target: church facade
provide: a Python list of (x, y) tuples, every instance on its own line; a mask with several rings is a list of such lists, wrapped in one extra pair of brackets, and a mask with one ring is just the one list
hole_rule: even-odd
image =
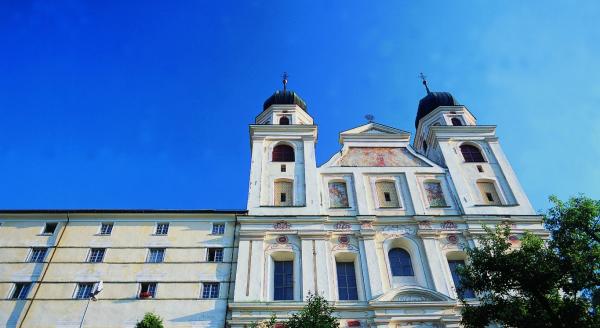
[[(251, 163), (247, 210), (235, 211), (2, 211), (0, 220), (0, 323), (10, 327), (132, 327), (148, 310), (163, 316), (167, 327), (247, 327), (274, 314), (282, 320), (301, 308), (308, 295), (317, 293), (334, 303), (342, 327), (459, 327), (461, 305), (457, 300), (457, 268), (468, 260), (464, 249), (477, 246), (477, 237), (484, 233), (483, 226), (509, 225), (513, 234), (509, 241), (517, 246), (524, 230), (546, 237), (541, 218), (533, 209), (501, 147), (494, 126), (478, 125), (474, 115), (447, 92), (430, 92), (420, 101), (416, 117), (414, 143), (409, 132), (373, 122), (341, 132), (338, 138), (342, 149), (321, 166), (316, 165), (317, 126), (299, 95), (284, 88), (267, 99), (254, 124), (250, 125)], [(103, 288), (94, 301), (89, 300), (101, 280)], [(465, 290), (465, 297), (477, 300), (474, 294)]]

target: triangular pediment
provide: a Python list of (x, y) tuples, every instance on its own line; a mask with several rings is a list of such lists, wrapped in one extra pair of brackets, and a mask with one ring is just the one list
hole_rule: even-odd
[(359, 135), (370, 135), (374, 134), (379, 135), (403, 135), (408, 134), (408, 132), (398, 129), (381, 124), (373, 122), (367, 124), (345, 131), (341, 133), (342, 136)]

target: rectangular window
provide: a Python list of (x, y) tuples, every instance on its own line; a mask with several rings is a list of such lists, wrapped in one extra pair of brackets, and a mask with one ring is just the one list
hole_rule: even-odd
[(46, 223), (44, 229), (42, 233), (45, 234), (54, 234), (55, 231), (57, 227), (58, 223), (56, 222), (49, 222), (51, 223)]
[(484, 172), (484, 170), (482, 166), (480, 165), (475, 166), (477, 167), (479, 173), (480, 172)]
[(293, 206), (293, 183), (289, 181), (276, 181), (274, 184), (274, 206)]
[(102, 235), (110, 235), (112, 232), (113, 227), (113, 223), (103, 223), (101, 224), (100, 233)]
[(477, 185), (482, 195), (483, 199), (483, 203), (487, 205), (501, 205), (500, 199), (497, 193), (493, 182), (477, 182)]
[(286, 166), (287, 165), (283, 164), (281, 166), (281, 172), (286, 172)]
[(203, 283), (203, 287), (202, 296), (203, 299), (214, 299), (219, 297), (219, 293), (220, 285), (218, 282), (213, 282), (209, 283)]
[(45, 256), (46, 256), (47, 248), (33, 248), (30, 255), (29, 260), (28, 262), (35, 263), (39, 263), (44, 262)]
[(158, 223), (156, 227), (156, 231), (155, 234), (158, 235), (168, 235), (169, 223)]
[(274, 300), (293, 300), (293, 261), (274, 261)]
[(358, 300), (358, 295), (356, 281), (356, 276), (353, 262), (336, 262), (337, 270), (338, 288), (339, 300)]
[(223, 249), (221, 248), (208, 248), (207, 255), (207, 261), (212, 262), (222, 262), (223, 260)]
[[(459, 293), (459, 289), (461, 285), (460, 277), (457, 271), (457, 268), (466, 264), (463, 260), (448, 260), (448, 262), (452, 277), (457, 293), (458, 294)], [(472, 290), (468, 289), (463, 291), (462, 290), (462, 295), (466, 298), (474, 298), (475, 296)]]
[(212, 230), (212, 234), (216, 235), (220, 235), (224, 234), (225, 228), (225, 224), (214, 224), (213, 222)]
[(11, 296), (11, 299), (26, 299), (30, 288), (31, 287), (31, 283), (15, 283), (13, 292)]
[(165, 249), (163, 248), (150, 248), (148, 255), (147, 262), (150, 263), (159, 263), (163, 262), (164, 258)]
[(145, 282), (140, 284), (140, 292), (139, 297), (142, 298), (155, 298), (156, 294), (157, 287), (157, 283), (155, 282)]
[(103, 261), (105, 250), (104, 248), (92, 248), (89, 253), (88, 260), (87, 262), (94, 263), (99, 263)]
[(75, 298), (78, 299), (86, 299), (90, 297), (91, 297), (91, 293), (93, 289), (94, 284), (92, 283), (79, 283), (75, 294)]
[(380, 208), (400, 208), (400, 203), (399, 201), (395, 183), (392, 181), (378, 181), (375, 185)]

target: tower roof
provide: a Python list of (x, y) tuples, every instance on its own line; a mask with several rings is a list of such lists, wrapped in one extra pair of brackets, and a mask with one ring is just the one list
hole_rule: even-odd
[(293, 91), (286, 90), (282, 91), (278, 90), (265, 101), (263, 105), (263, 110), (265, 110), (272, 105), (297, 105), (305, 111), (307, 111), (307, 106), (303, 99), (299, 95)]
[(417, 114), (415, 121), (415, 128), (418, 127), (419, 120), (437, 108), (441, 106), (458, 106), (460, 105), (456, 99), (448, 92), (428, 92), (428, 94), (419, 101), (419, 104)]

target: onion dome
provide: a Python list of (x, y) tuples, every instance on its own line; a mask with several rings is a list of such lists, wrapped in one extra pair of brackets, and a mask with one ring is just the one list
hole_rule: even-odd
[(429, 92), (426, 96), (419, 101), (419, 105), (415, 122), (415, 129), (418, 125), (419, 121), (425, 116), (430, 113), (437, 108), (441, 106), (459, 106), (458, 101), (450, 93), (446, 92)]
[(297, 105), (305, 111), (307, 111), (307, 106), (303, 99), (295, 92), (286, 90), (282, 91), (278, 90), (264, 102), (263, 107), (264, 111), (272, 105)]

